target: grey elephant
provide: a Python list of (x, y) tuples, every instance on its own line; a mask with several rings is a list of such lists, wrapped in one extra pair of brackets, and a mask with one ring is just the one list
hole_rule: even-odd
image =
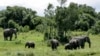
[(72, 40), (76, 40), (78, 44), (77, 45), (78, 48), (84, 48), (85, 47), (85, 43), (86, 41), (89, 45), (89, 49), (91, 46), (91, 42), (89, 37), (87, 36), (79, 36), (71, 39)]
[(72, 50), (72, 47), (70, 43), (66, 43), (68, 44), (65, 44), (65, 50), (68, 50), (66, 49), (71, 50)]
[(35, 48), (35, 43), (31, 41), (27, 41), (29, 42), (26, 42), (25, 47), (26, 49), (26, 47), (31, 48)]
[(70, 43), (65, 44), (65, 49), (74, 50), (72, 49), (77, 49), (79, 46), (79, 44), (77, 40), (76, 39), (72, 39), (68, 42)]
[(4, 40), (8, 40), (8, 36), (9, 37), (11, 42), (12, 38), (14, 33), (15, 35), (15, 40), (17, 37), (17, 30), (12, 28), (7, 28), (9, 29), (5, 29), (3, 33), (4, 37)]
[(56, 39), (51, 39), (50, 41), (52, 50), (58, 49), (57, 48), (59, 45), (59, 41)]

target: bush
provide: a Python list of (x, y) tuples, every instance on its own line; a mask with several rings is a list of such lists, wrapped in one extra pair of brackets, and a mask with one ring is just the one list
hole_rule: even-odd
[(29, 31), (29, 27), (30, 26), (26, 25), (24, 27), (24, 32), (28, 32)]
[(17, 23), (12, 20), (9, 20), (8, 23), (8, 27), (11, 28), (16, 28)]
[(30, 30), (28, 25), (24, 26), (23, 28), (23, 26), (19, 26), (18, 29), (20, 32), (28, 32)]
[(19, 32), (23, 32), (24, 31), (22, 26), (18, 26), (20, 27), (18, 28)]
[(45, 31), (43, 30), (45, 30), (43, 25), (41, 24), (37, 26), (36, 27), (36, 31), (43, 32)]
[(100, 21), (97, 21), (95, 25), (93, 26), (92, 27), (89, 31), (93, 34), (99, 34), (100, 32)]

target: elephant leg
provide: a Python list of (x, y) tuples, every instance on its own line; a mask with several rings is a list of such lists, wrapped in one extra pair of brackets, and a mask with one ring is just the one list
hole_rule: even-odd
[(35, 48), (35, 45), (32, 45), (32, 48)]
[(54, 46), (52, 46), (52, 50), (54, 50)]
[(30, 46), (27, 47), (30, 48)]
[(12, 41), (12, 34), (10, 37), (10, 41)]
[(81, 48), (84, 49), (85, 44), (83, 44), (82, 43)]
[(55, 49), (57, 49), (57, 46), (55, 46)]

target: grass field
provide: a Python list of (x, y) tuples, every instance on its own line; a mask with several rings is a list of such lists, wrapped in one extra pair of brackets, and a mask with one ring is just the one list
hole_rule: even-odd
[[(85, 49), (71, 50), (64, 50), (64, 46), (62, 45), (59, 46), (57, 50), (53, 51), (52, 50), (49, 46), (48, 48), (46, 42), (43, 41), (43, 34), (35, 31), (31, 31), (26, 33), (20, 33), (18, 34), (18, 38), (15, 40), (13, 37), (13, 41), (4, 41), (3, 38), (3, 31), (1, 31), (0, 34), (0, 56), (100, 56), (100, 36), (99, 38), (100, 35), (92, 35), (90, 34), (89, 36), (91, 40), (92, 44), (92, 46), (93, 47), (89, 48), (87, 43), (86, 42), (85, 46), (86, 44)], [(36, 45), (35, 49), (29, 48), (31, 49), (25, 48), (25, 42), (27, 42), (28, 41), (34, 41)], [(82, 33), (80, 32), (73, 32), (76, 33)]]

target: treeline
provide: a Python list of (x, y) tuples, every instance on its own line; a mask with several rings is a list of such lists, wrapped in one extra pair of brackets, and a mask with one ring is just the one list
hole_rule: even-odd
[(46, 8), (44, 13), (45, 15), (46, 16), (42, 17), (38, 15), (37, 16), (37, 12), (32, 10), (32, 9), (27, 8), (18, 6), (14, 6), (14, 7), (9, 6), (4, 10), (0, 11), (0, 27), (5, 28), (16, 28), (20, 31), (25, 31), (34, 30), (34, 29), (40, 32), (45, 32), (45, 36), (50, 36), (47, 38), (51, 38), (51, 36), (58, 37), (56, 36), (62, 37), (66, 36), (66, 33), (70, 30), (72, 30), (73, 32), (73, 30), (88, 31), (94, 34), (96, 34), (100, 33), (100, 12), (96, 12), (94, 8), (90, 6), (85, 5), (87, 4), (80, 5), (82, 4), (77, 4), (72, 2), (68, 7), (64, 6), (62, 6), (64, 4), (61, 4), (61, 6), (58, 6), (57, 5), (56, 10), (52, 4), (49, 4), (47, 8)]
[(18, 6), (10, 7), (12, 6), (6, 6), (8, 7), (4, 10), (0, 11), (0, 27), (5, 28), (16, 28), (20, 30), (21, 31), (25, 30), (24, 29), (22, 28), (26, 28), (25, 31), (27, 28), (27, 30), (31, 30), (36, 28), (39, 27), (40, 24), (42, 24), (42, 22), (44, 18), (45, 17), (40, 17), (36, 15), (37, 12), (32, 10), (32, 9), (27, 8)]

